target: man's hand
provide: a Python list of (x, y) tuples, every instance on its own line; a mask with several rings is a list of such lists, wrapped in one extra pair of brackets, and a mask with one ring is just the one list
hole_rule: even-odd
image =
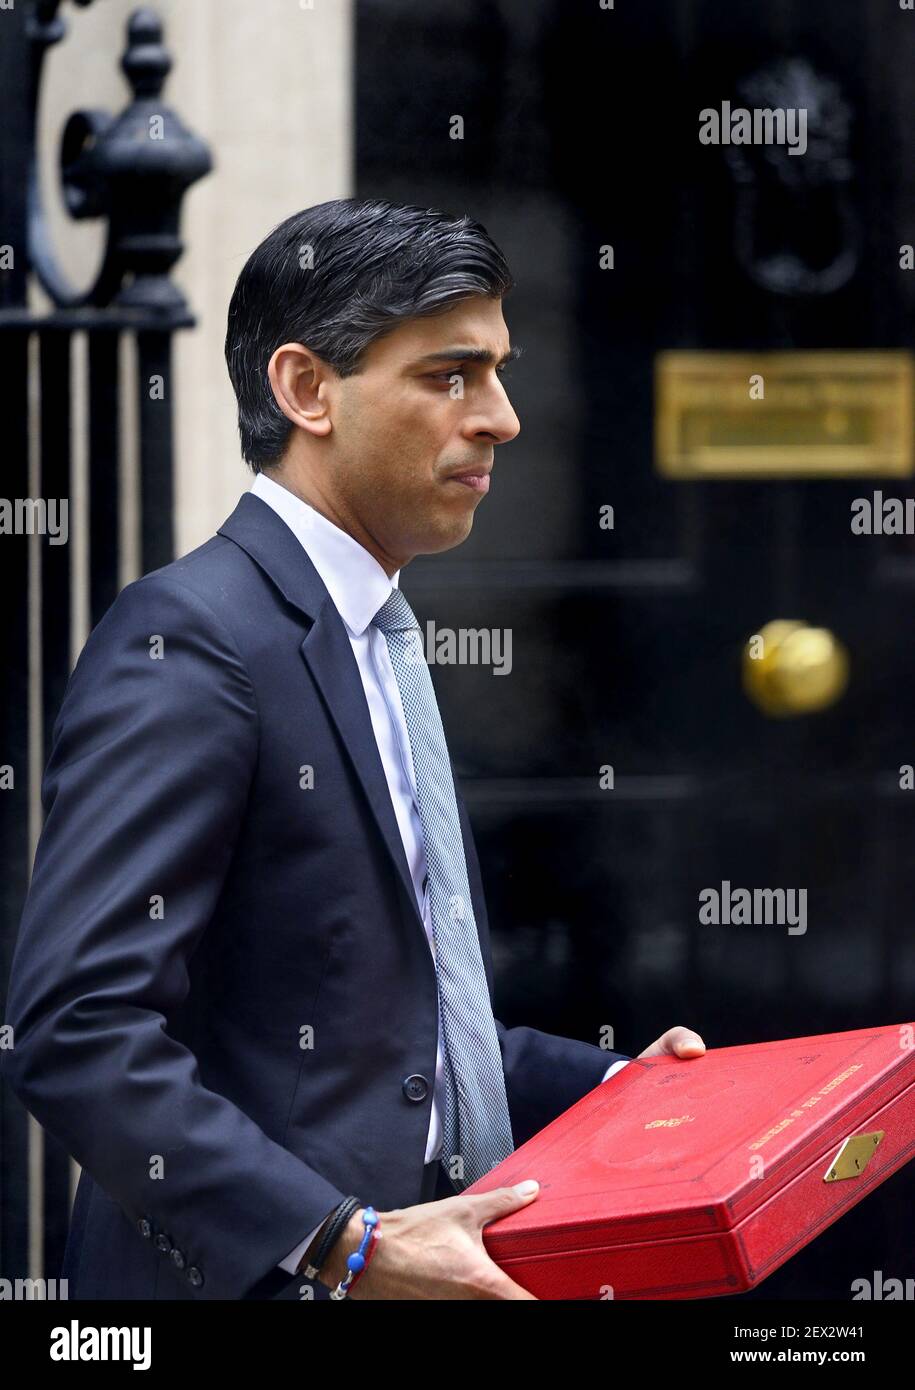
[(655, 1042), (637, 1056), (642, 1057), (672, 1055), (688, 1059), (692, 1057), (701, 1056), (706, 1050), (703, 1040), (692, 1030), (682, 1026), (675, 1026), (667, 1031)]
[[(528, 1205), (539, 1192), (539, 1185), (526, 1195), (513, 1186), (498, 1188), (486, 1193), (456, 1196), (380, 1213), (380, 1233), (369, 1264), (349, 1295), (355, 1300), (388, 1299), (452, 1300), (537, 1299), (503, 1272), (489, 1257), (482, 1242), (482, 1228), (491, 1221)], [(365, 1230), (361, 1209), (353, 1215), (345, 1231), (335, 1243), (318, 1277), (331, 1289), (346, 1275), (346, 1257), (358, 1249)]]
[[(525, 1196), (515, 1187), (502, 1187), (487, 1193), (457, 1196), (381, 1213), (380, 1236), (369, 1265), (349, 1296), (355, 1299), (487, 1300), (494, 1299), (535, 1299), (533, 1295), (516, 1283), (489, 1258), (482, 1241), (482, 1228), (490, 1222), (528, 1204), (539, 1193), (539, 1186)], [(354, 1213), (317, 1277), (332, 1289), (347, 1275), (346, 1257), (358, 1248), (365, 1230), (360, 1210)], [(676, 1025), (638, 1055), (642, 1057), (672, 1055), (686, 1059), (701, 1055), (707, 1050), (703, 1041), (692, 1029)]]

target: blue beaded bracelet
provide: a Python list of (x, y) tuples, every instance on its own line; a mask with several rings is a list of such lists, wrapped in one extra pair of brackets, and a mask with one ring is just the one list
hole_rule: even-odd
[(331, 1299), (340, 1300), (346, 1298), (349, 1290), (357, 1274), (363, 1270), (366, 1262), (365, 1253), (373, 1237), (374, 1231), (379, 1219), (377, 1211), (373, 1207), (369, 1206), (363, 1210), (362, 1217), (365, 1228), (365, 1232), (358, 1249), (347, 1257), (347, 1263), (348, 1273), (329, 1294)]

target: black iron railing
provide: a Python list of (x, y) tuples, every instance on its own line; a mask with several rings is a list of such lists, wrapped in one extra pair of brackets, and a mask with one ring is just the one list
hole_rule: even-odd
[[(212, 167), (208, 149), (162, 101), (161, 92), (171, 65), (157, 14), (143, 7), (130, 16), (122, 67), (133, 95), (120, 116), (97, 110), (77, 111), (66, 122), (60, 148), (60, 172), (66, 208), (75, 219), (100, 218), (107, 232), (102, 262), (88, 290), (74, 290), (58, 263), (41, 199), (37, 144), (37, 121), (46, 53), (67, 35), (60, 0), (21, 0), (0, 14), (0, 383), (3, 399), (4, 516), (14, 521), (0, 533), (2, 729), (0, 736), (0, 987), (3, 999), (29, 875), (29, 695), (40, 680), (42, 767), (70, 668), (71, 545), (40, 536), (50, 507), (71, 499), (72, 439), (71, 361), (75, 334), (87, 337), (85, 394), (90, 626), (96, 623), (117, 595), (120, 564), (119, 426), (124, 389), (137, 393), (141, 571), (146, 572), (173, 559), (172, 334), (194, 323), (185, 300), (169, 275), (181, 254), (180, 213), (184, 192)], [(7, 1087), (0, 1087), (0, 1276), (57, 1276), (69, 1215), (70, 1161), (50, 1135), (44, 1134), (38, 1191), (30, 1182), (28, 1115)], [(40, 544), (41, 661), (30, 666), (29, 653), (29, 545)], [(136, 380), (125, 383), (119, 365), (122, 336), (135, 338)], [(39, 285), (51, 306), (45, 313), (31, 309)], [(41, 1217), (31, 1227), (32, 1253), (30, 1269), (30, 1205)], [(15, 1041), (0, 1032), (0, 1047)]]

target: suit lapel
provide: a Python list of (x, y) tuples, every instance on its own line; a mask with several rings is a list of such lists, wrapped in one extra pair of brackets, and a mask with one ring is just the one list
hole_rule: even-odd
[(286, 599), (313, 621), (299, 648), (347, 752), (424, 938), (425, 932), (377, 744), (355, 656), (344, 625), (318, 573), (300, 542), (282, 519), (260, 498), (246, 491), (218, 533), (240, 545), (272, 579)]
[(334, 721), (367, 797), (372, 812), (407, 893), (421, 929), (425, 932), (416, 902), (415, 892), (373, 728), (357, 663), (342, 620), (329, 598), (300, 646), (301, 652), (321, 693), (328, 711)]

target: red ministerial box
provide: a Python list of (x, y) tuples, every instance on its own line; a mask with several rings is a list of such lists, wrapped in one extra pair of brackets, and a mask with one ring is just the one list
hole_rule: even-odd
[(483, 1227), (483, 1241), (489, 1256), (517, 1282), (540, 1299), (684, 1299), (737, 1293), (755, 1286), (915, 1155), (915, 1023), (715, 1049), (693, 1060), (670, 1057), (635, 1059), (593, 1090), (465, 1191), (481, 1192), (535, 1177), (540, 1194), (524, 1207)]

